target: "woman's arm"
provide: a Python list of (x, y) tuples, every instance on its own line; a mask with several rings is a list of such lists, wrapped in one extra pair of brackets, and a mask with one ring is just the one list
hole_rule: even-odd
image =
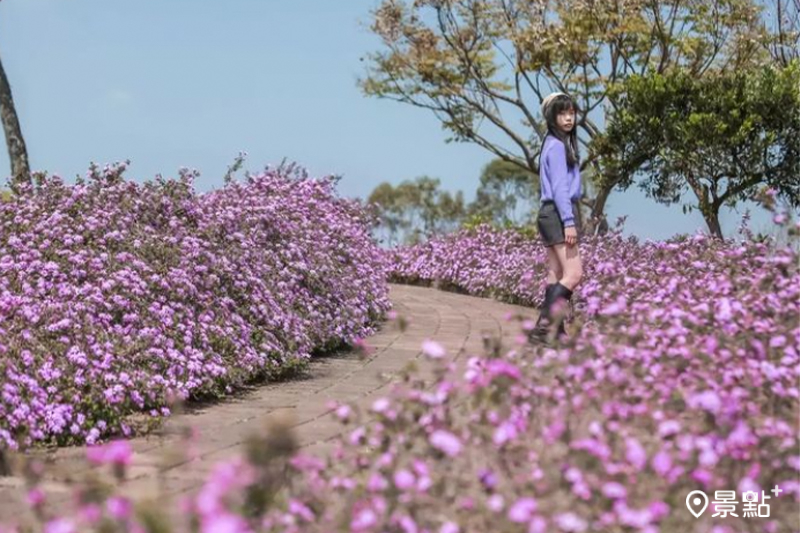
[(571, 192), (570, 196), (573, 201), (578, 201), (583, 197), (582, 182), (581, 180), (580, 165), (576, 165), (576, 166), (573, 170), (573, 175), (570, 188)]
[(560, 140), (553, 143), (547, 154), (548, 174), (555, 204), (565, 227), (574, 226), (575, 223), (570, 196), (569, 183), (569, 177), (567, 163), (566, 150), (564, 144)]

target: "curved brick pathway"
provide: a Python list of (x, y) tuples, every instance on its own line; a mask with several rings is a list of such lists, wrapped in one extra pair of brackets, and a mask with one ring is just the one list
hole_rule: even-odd
[[(314, 359), (307, 374), (300, 378), (265, 385), (226, 401), (192, 409), (175, 416), (156, 434), (132, 440), (133, 464), (129, 472), (126, 492), (135, 497), (156, 494), (169, 497), (197, 489), (215, 463), (235, 455), (244, 439), (252, 433), (263, 429), (272, 419), (290, 417), (301, 445), (309, 451), (324, 452), (343, 428), (326, 407), (329, 400), (354, 401), (365, 407), (386, 391), (399, 371), (414, 359), (423, 373), (429, 373), (429, 366), (419, 350), (424, 339), (435, 339), (447, 349), (449, 358), (464, 361), (464, 354), (483, 354), (483, 334), (503, 338), (504, 346), (510, 346), (519, 330), (516, 322), (505, 322), (505, 316), (512, 311), (533, 317), (535, 310), (485, 299), (414, 286), (390, 284), (390, 298), (396, 312), (410, 321), (409, 327), (402, 333), (395, 323), (385, 323), (378, 332), (366, 340), (372, 351), (368, 359), (351, 352), (342, 352)], [(91, 470), (85, 459), (85, 448), (62, 448), (47, 455), (48, 463), (45, 488), (51, 505), (60, 506), (69, 501), (69, 483)], [(0, 478), (0, 523), (20, 518), (25, 509), (23, 481), (15, 477)], [(169, 456), (179, 440), (176, 429), (188, 425), (196, 428), (200, 435), (197, 445), (198, 458), (190, 462)]]

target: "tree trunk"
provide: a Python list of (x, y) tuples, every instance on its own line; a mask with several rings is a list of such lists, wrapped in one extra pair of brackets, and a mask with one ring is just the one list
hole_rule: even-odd
[(609, 226), (604, 211), (607, 200), (615, 185), (605, 185), (601, 186), (591, 204), (591, 213), (589, 218), (584, 227), (585, 233), (589, 235), (602, 235), (606, 233)]
[(11, 89), (0, 58), (0, 115), (7, 144), (11, 166), (12, 184), (12, 190), (16, 184), (30, 183), (30, 170), (27, 152), (13, 101)]
[(711, 234), (722, 241), (724, 239), (719, 220), (719, 207), (714, 205), (709, 205), (701, 209), (702, 214)]
[(719, 220), (719, 211), (722, 203), (718, 200), (710, 201), (710, 190), (708, 186), (699, 182), (691, 172), (687, 172), (686, 177), (687, 181), (698, 199), (698, 207), (707, 225), (711, 235), (719, 239), (723, 239), (721, 227)]

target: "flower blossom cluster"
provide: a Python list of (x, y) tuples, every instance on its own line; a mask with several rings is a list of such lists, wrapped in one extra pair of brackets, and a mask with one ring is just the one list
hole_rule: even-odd
[(250, 380), (270, 378), (304, 367), (312, 352), (358, 341), (371, 333), (390, 307), (383, 256), (368, 233), (372, 218), (357, 201), (336, 197), (334, 178), (310, 179), (299, 170), (267, 170), (209, 193), (199, 194), (192, 185), (196, 174), (183, 169), (179, 179), (137, 183), (123, 179), (124, 163), (101, 169), (93, 165), (85, 178), (70, 186), (57, 177), (42, 177), (19, 194), (0, 203), (0, 443), (13, 448), (38, 442), (91, 444), (111, 435), (135, 432), (128, 415), (141, 412), (149, 422), (169, 414), (170, 401), (222, 395)]

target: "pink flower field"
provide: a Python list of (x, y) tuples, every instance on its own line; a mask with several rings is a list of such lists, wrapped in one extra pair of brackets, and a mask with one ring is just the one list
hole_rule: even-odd
[[(332, 406), (348, 430), (330, 457), (299, 456), (290, 430), (280, 427), (248, 444), (241, 459), (219, 464), (201, 491), (183, 502), (184, 526), (155, 520), (152, 509), (139, 508), (112, 492), (76, 515), (47, 522), (47, 533), (87, 531), (318, 532), (332, 531), (430, 533), (489, 532), (780, 532), (800, 530), (797, 511), (800, 500), (800, 352), (800, 268), (796, 249), (758, 241), (744, 228), (738, 240), (721, 242), (702, 235), (679, 237), (666, 242), (641, 242), (615, 232), (581, 242), (586, 271), (568, 326), (570, 340), (551, 348), (529, 346), (524, 332), (533, 327), (529, 316), (508, 316), (520, 329), (516, 344), (469, 355), (464, 366), (446, 364), (445, 349), (432, 338), (420, 347), (436, 368), (430, 380), (409, 371), (388, 396), (378, 399), (366, 412), (351, 404)], [(386, 296), (377, 274), (393, 282), (429, 285), (536, 306), (545, 276), (541, 245), (513, 231), (480, 226), (415, 246), (365, 254), (360, 231), (343, 205), (336, 219), (348, 229), (341, 247), (330, 244), (318, 253), (340, 258), (333, 262), (303, 254), (304, 261), (337, 269), (338, 274), (361, 272), (364, 285), (348, 293), (304, 279), (305, 299), (317, 296), (341, 312), (297, 321), (287, 309), (283, 339), (266, 325), (271, 315), (236, 285), (261, 288), (264, 301), (270, 301), (262, 279), (296, 267), (287, 259), (274, 264), (249, 243), (271, 243), (304, 221), (283, 219), (288, 229), (269, 232), (241, 212), (270, 216), (271, 209), (258, 207), (271, 187), (291, 186), (264, 175), (252, 183), (204, 196), (197, 219), (155, 218), (153, 224), (180, 219), (198, 235), (227, 235), (234, 253), (202, 255), (209, 241), (180, 240), (180, 228), (153, 243), (139, 226), (117, 222), (113, 227), (129, 229), (122, 242), (142, 248), (141, 257), (159, 257), (159, 246), (188, 246), (175, 268), (189, 279), (173, 286), (159, 309), (169, 306), (178, 316), (137, 309), (137, 319), (129, 322), (115, 311), (114, 295), (133, 301), (124, 277), (117, 279), (126, 292), (98, 280), (91, 286), (93, 312), (109, 331), (109, 352), (91, 353), (89, 368), (119, 373), (128, 368), (109, 356), (137, 326), (156, 330), (152, 341), (169, 373), (162, 390), (194, 391), (188, 384), (194, 375), (200, 388), (232, 383), (224, 363), (234, 356), (255, 374), (265, 364), (253, 342), (257, 323), (276, 359), (305, 356), (309, 346), (363, 332), (361, 324), (381, 317)], [(772, 493), (770, 518), (691, 516), (686, 508), (686, 496), (694, 490)], [(194, 317), (208, 328), (196, 332), (184, 321), (187, 302), (204, 295), (203, 286), (221, 287), (224, 279), (232, 302), (227, 314), (203, 321), (211, 306), (194, 310)], [(20, 328), (17, 350), (28, 349), (41, 368), (56, 372), (70, 355), (55, 361), (30, 348), (36, 342), (58, 347), (64, 333), (25, 335)], [(92, 460), (113, 465), (122, 480), (130, 450), (118, 442), (92, 451)], [(214, 333), (232, 344), (194, 345), (173, 334), (183, 325), (188, 336)], [(49, 312), (27, 302), (48, 324), (75, 319), (66, 303)], [(222, 258), (259, 269), (237, 278)], [(113, 252), (116, 241), (103, 230), (94, 239)], [(77, 263), (91, 276), (92, 259), (99, 268), (101, 252)], [(43, 222), (19, 245), (36, 250), (29, 242), (46, 229)], [(196, 273), (197, 265), (206, 265), (219, 279)], [(30, 280), (19, 292), (42, 290)], [(45, 384), (29, 389), (49, 398)], [(108, 192), (120, 190), (134, 186), (116, 184)], [(132, 384), (143, 379), (128, 371)]]
[(12, 448), (36, 443), (91, 443), (113, 434), (131, 435), (133, 421), (146, 425), (168, 414), (173, 399), (218, 397), (249, 381), (275, 377), (303, 367), (313, 351), (350, 343), (370, 333), (389, 307), (384, 266), (367, 230), (368, 215), (355, 203), (333, 196), (333, 179), (310, 180), (299, 170), (268, 171), (203, 195), (193, 190), (193, 174), (185, 170), (180, 179), (137, 184), (123, 179), (124, 164), (101, 169), (93, 167), (81, 183), (69, 186), (51, 177), (0, 204), (0, 366), (2, 373), (0, 404), (0, 440)]
[[(582, 244), (587, 263), (586, 279), (570, 330), (575, 334), (569, 343), (558, 349), (531, 349), (523, 340), (499, 353), (475, 354), (461, 372), (443, 366), (433, 383), (411, 380), (366, 413), (340, 412), (353, 429), (333, 459), (293, 461), (302, 474), (290, 483), (291, 504), (270, 513), (254, 530), (277, 531), (386, 531), (423, 532), (490, 531), (639, 531), (647, 533), (681, 531), (796, 531), (800, 498), (798, 434), (798, 348), (800, 344), (800, 276), (796, 252), (750, 241), (724, 244), (702, 236), (645, 244), (614, 234)], [(541, 249), (514, 233), (483, 228), (393, 252), (391, 278), (398, 282), (435, 283), (462, 291), (534, 304), (543, 278)], [(772, 500), (772, 519), (693, 518), (685, 507), (686, 496), (693, 490), (765, 491), (768, 496), (776, 485), (782, 492)], [(441, 347), (431, 342), (423, 348), (434, 359), (441, 357)]]

